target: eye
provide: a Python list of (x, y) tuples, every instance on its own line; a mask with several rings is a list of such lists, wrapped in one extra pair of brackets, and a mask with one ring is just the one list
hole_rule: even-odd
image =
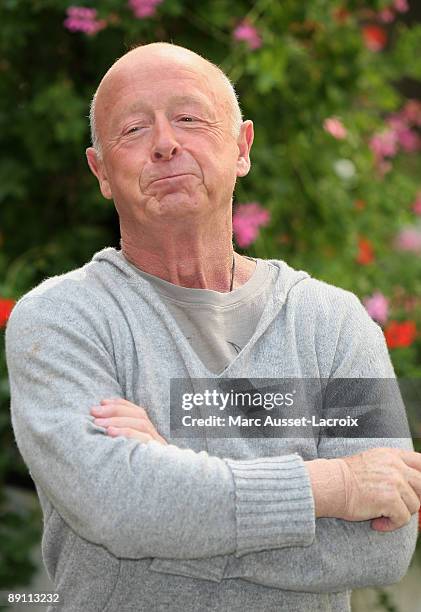
[(146, 127), (148, 126), (144, 125), (133, 125), (133, 126), (124, 131), (124, 135), (129, 135), (134, 134), (141, 131)]
[(188, 122), (192, 122), (195, 121), (195, 117), (189, 116), (183, 116), (179, 119), (183, 121), (186, 120), (188, 120)]

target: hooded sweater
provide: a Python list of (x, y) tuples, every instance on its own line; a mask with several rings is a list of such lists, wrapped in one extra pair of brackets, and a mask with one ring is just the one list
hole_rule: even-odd
[[(351, 589), (396, 583), (406, 574), (415, 549), (418, 527), (417, 514), (403, 527), (387, 534), (373, 530), (369, 521), (350, 522), (334, 518), (315, 518), (314, 498), (305, 461), (351, 455), (373, 447), (387, 446), (414, 450), (410, 436), (397, 438), (318, 437), (210, 437), (204, 432), (201, 437), (172, 438), (170, 426), (170, 380), (212, 378), (215, 382), (239, 378), (396, 378), (381, 328), (372, 320), (355, 294), (311, 277), (306, 271), (295, 270), (280, 259), (260, 260), (269, 264), (274, 276), (252, 334), (219, 375), (210, 371), (196, 353), (158, 289), (113, 247), (96, 252), (91, 261), (77, 269), (45, 280), (22, 297), (13, 309), (6, 328), (6, 357), (11, 391), (11, 419), (17, 445), (35, 485), (43, 513), (42, 555), (46, 569), (60, 598), (60, 604), (47, 608), (74, 612), (162, 610), (181, 611), (294, 611), (349, 612)], [(152, 423), (169, 444), (108, 436), (90, 414), (91, 407), (111, 397), (121, 397), (145, 408)], [(405, 405), (398, 400), (384, 408), (405, 423)]]

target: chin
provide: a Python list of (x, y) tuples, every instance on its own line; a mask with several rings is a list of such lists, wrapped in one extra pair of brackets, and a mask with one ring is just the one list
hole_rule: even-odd
[(160, 214), (175, 216), (191, 215), (192, 213), (199, 212), (203, 207), (205, 205), (195, 198), (186, 198), (185, 194), (169, 194), (155, 201), (150, 208), (152, 208)]

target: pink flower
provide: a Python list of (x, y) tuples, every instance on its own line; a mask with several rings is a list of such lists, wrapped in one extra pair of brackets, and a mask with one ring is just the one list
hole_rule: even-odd
[(270, 215), (269, 211), (263, 208), (257, 202), (251, 202), (253, 203), (240, 204), (236, 206), (233, 215), (233, 230), (237, 245), (243, 248), (247, 247), (255, 241), (258, 235), (260, 226), (266, 226), (270, 220)]
[(388, 317), (389, 301), (381, 292), (377, 291), (372, 294), (371, 297), (364, 298), (363, 302), (369, 315), (375, 320), (382, 324), (386, 323)]
[(421, 252), (421, 231), (414, 227), (408, 227), (401, 230), (396, 237), (394, 245), (397, 250), (406, 251), (417, 252), (415, 253)]
[(392, 132), (395, 132), (395, 136), (401, 148), (406, 152), (412, 152), (416, 151), (420, 148), (421, 142), (419, 136), (409, 125), (409, 121), (407, 116), (403, 111), (400, 113), (395, 113), (389, 116), (386, 120), (387, 125), (390, 127)]
[(402, 129), (397, 132), (397, 136), (401, 147), (404, 151), (408, 152), (412, 152), (417, 151), (420, 147), (421, 142), (418, 134), (414, 131), (409, 128)]
[(384, 177), (385, 174), (389, 173), (392, 169), (392, 163), (382, 158), (379, 158), (376, 163), (376, 166), (380, 177)]
[(385, 8), (378, 13), (378, 15), (381, 21), (385, 23), (389, 23), (393, 22), (395, 18), (395, 14), (391, 8)]
[(393, 130), (398, 132), (399, 131), (407, 129), (408, 125), (406, 117), (401, 113), (394, 113), (389, 115), (386, 119), (387, 125)]
[(96, 20), (97, 11), (94, 9), (83, 7), (71, 6), (66, 10), (67, 16), (63, 23), (66, 28), (71, 31), (76, 32), (76, 31), (83, 32), (89, 35), (92, 35), (106, 27), (107, 23), (105, 20)]
[(379, 158), (386, 157), (393, 157), (397, 153), (397, 149), (398, 141), (396, 132), (393, 130), (387, 130), (385, 131), (374, 135), (370, 140), (369, 145), (374, 154)]
[(347, 130), (339, 119), (335, 117), (332, 117), (324, 119), (323, 126), (326, 132), (327, 132), (337, 139), (342, 139), (346, 138), (347, 134)]
[(413, 212), (416, 214), (421, 215), (421, 191), (419, 192), (418, 193), (416, 199), (412, 207)]
[(397, 10), (399, 12), (406, 12), (409, 10), (409, 6), (407, 0), (394, 0), (393, 5), (396, 11)]
[(135, 17), (139, 18), (148, 17), (154, 15), (156, 11), (156, 6), (162, 2), (162, 0), (129, 0), (128, 4), (134, 13)]
[(240, 41), (244, 41), (248, 44), (249, 48), (253, 50), (259, 48), (262, 44), (262, 40), (256, 28), (249, 23), (245, 20), (244, 20), (234, 29), (233, 34), (234, 39)]
[(405, 104), (402, 110), (402, 114), (406, 121), (413, 124), (417, 126), (421, 126), (421, 103), (417, 100), (413, 99), (409, 99)]

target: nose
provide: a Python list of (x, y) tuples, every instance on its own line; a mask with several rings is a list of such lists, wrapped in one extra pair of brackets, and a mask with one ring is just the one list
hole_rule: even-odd
[(180, 151), (180, 146), (177, 140), (172, 127), (170, 123), (166, 117), (156, 118), (154, 127), (152, 147), (151, 156), (152, 154), (152, 161), (168, 160), (174, 157)]

